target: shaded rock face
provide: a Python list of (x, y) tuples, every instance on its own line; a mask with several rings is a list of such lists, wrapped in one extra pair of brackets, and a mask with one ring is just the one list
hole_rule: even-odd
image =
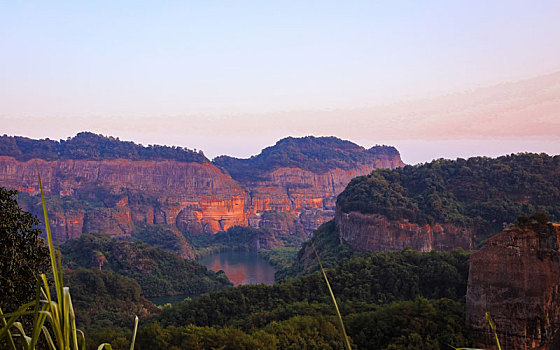
[[(188, 229), (195, 233), (212, 232), (223, 230), (235, 225), (247, 226), (249, 213), (247, 209), (247, 195), (234, 180), (211, 164), (189, 163), (174, 161), (135, 161), (122, 159), (97, 161), (68, 159), (49, 161), (34, 159), (23, 162), (7, 156), (0, 156), (0, 185), (35, 195), (39, 194), (37, 171), (41, 174), (45, 194), (63, 197), (72, 196), (85, 189), (102, 188), (118, 199), (93, 209), (67, 208), (49, 208), (53, 231), (57, 239), (64, 241), (78, 236), (82, 233), (97, 232), (105, 232), (113, 236), (126, 236), (131, 234), (135, 224), (165, 224), (174, 225), (181, 229)], [(143, 203), (130, 201), (125, 192), (140, 193), (153, 200)]]
[(472, 229), (460, 228), (450, 224), (441, 224), (420, 226), (407, 220), (394, 221), (388, 220), (385, 216), (378, 214), (364, 214), (357, 212), (344, 213), (339, 208), (336, 213), (335, 220), (341, 240), (346, 242), (354, 249), (358, 251), (370, 251), (401, 250), (407, 247), (411, 247), (416, 250), (427, 252), (433, 250), (451, 250), (457, 248), (470, 249), (474, 248), (475, 235)]
[(250, 199), (250, 209), (249, 224), (255, 228), (262, 227), (274, 229), (266, 219), (266, 212), (284, 213), (285, 223), (277, 222), (277, 224), (287, 226), (291, 225), (299, 232), (303, 232), (309, 235), (321, 224), (333, 218), (335, 211), (337, 195), (341, 193), (352, 178), (370, 173), (377, 168), (392, 168), (403, 165), (399, 156), (398, 159), (379, 159), (367, 164), (358, 164), (353, 170), (346, 170), (338, 168), (330, 170), (326, 173), (320, 174), (297, 168), (279, 168), (266, 174), (263, 180), (242, 182), (243, 187), (247, 189)]
[(479, 347), (494, 348), (489, 326), (485, 318), (485, 312), (489, 312), (495, 322), (502, 349), (558, 349), (557, 344), (553, 345), (554, 337), (558, 338), (560, 323), (560, 245), (558, 225), (542, 224), (531, 227), (517, 227), (506, 230), (491, 238), (485, 247), (471, 255), (467, 295), (467, 325), (473, 332)]

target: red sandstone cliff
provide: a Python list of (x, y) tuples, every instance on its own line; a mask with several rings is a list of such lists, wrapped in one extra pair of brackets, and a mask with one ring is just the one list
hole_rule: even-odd
[[(335, 138), (287, 138), (264, 150), (258, 157), (245, 160), (230, 158), (215, 166), (202, 155), (170, 148), (144, 147), (89, 133), (82, 133), (67, 141), (33, 140), (22, 138), (0, 137), (5, 144), (4, 151), (13, 156), (0, 156), (0, 186), (17, 189), (33, 196), (38, 195), (37, 171), (41, 174), (45, 192), (51, 201), (49, 208), (53, 232), (60, 242), (86, 233), (99, 231), (114, 236), (129, 236), (141, 225), (165, 224), (194, 233), (213, 233), (236, 225), (268, 228), (277, 235), (296, 234), (304, 238), (320, 225), (334, 216), (336, 197), (354, 177), (367, 174), (378, 168), (394, 168), (404, 165), (397, 150), (387, 146), (377, 146), (367, 150), (353, 143)], [(141, 157), (142, 152), (156, 152), (158, 156), (187, 156), (197, 161), (111, 159), (117, 156)], [(29, 208), (40, 214), (38, 199)], [(44, 158), (55, 160), (32, 159), (35, 154), (43, 154)], [(74, 155), (87, 159), (67, 159)], [(242, 165), (241, 170), (226, 165)]]
[(441, 224), (420, 226), (405, 219), (394, 221), (388, 220), (385, 216), (378, 214), (364, 214), (357, 212), (345, 213), (337, 209), (335, 220), (339, 233), (340, 239), (346, 242), (354, 249), (360, 251), (370, 251), (401, 250), (409, 246), (416, 250), (427, 252), (433, 250), (451, 250), (460, 247), (467, 250), (473, 248), (475, 235), (473, 229), (460, 228), (450, 224)]
[(471, 255), (467, 295), (467, 326), (472, 329), (479, 347), (494, 348), (495, 344), (492, 339), (489, 326), (485, 319), (485, 312), (489, 312), (495, 322), (502, 349), (558, 349), (560, 344), (551, 344), (560, 327), (560, 248), (559, 226), (551, 224), (539, 224), (532, 227), (517, 227), (506, 230), (491, 238), (485, 247)]
[[(174, 161), (135, 161), (122, 159), (97, 161), (68, 159), (49, 161), (35, 159), (27, 161), (18, 161), (12, 157), (0, 156), (0, 185), (26, 192), (32, 195), (38, 194), (37, 171), (41, 174), (45, 194), (63, 197), (72, 196), (84, 189), (103, 188), (121, 199), (115, 203), (107, 204), (103, 207), (88, 209), (72, 209), (52, 211), (53, 230), (60, 241), (75, 237), (82, 233), (100, 231), (117, 236), (130, 235), (135, 224), (141, 223), (156, 224), (169, 224), (198, 233), (223, 230), (235, 225), (247, 225), (248, 213), (246, 206), (246, 194), (230, 177), (211, 164), (189, 163)], [(155, 200), (150, 203), (129, 203), (124, 190), (144, 195)]]

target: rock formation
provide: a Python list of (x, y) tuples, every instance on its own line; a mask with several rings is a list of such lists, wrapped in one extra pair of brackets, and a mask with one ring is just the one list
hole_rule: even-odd
[(405, 219), (389, 221), (385, 216), (378, 214), (363, 214), (359, 212), (344, 213), (339, 208), (336, 214), (335, 221), (339, 231), (340, 239), (346, 242), (354, 249), (358, 251), (370, 251), (401, 250), (407, 247), (411, 247), (416, 250), (427, 252), (434, 250), (451, 250), (457, 248), (472, 249), (474, 245), (474, 233), (472, 229), (462, 228), (450, 224), (420, 225), (412, 223)]
[[(195, 234), (212, 233), (237, 225), (266, 228), (278, 235), (297, 234), (304, 237), (334, 215), (336, 197), (353, 177), (366, 174), (377, 168), (392, 168), (404, 165), (396, 149), (385, 146), (377, 146), (367, 150), (350, 142), (332, 138), (289, 138), (279, 141), (277, 145), (264, 150), (257, 158), (259, 164), (252, 164), (253, 158), (246, 160), (222, 157), (213, 164), (201, 154), (186, 150), (159, 146), (144, 147), (89, 133), (80, 133), (75, 138), (60, 142), (0, 136), (0, 186), (16, 189), (32, 196), (24, 204), (41, 217), (37, 173), (41, 174), (44, 190), (47, 197), (52, 229), (57, 239), (62, 242), (88, 232), (104, 232), (112, 236), (129, 236), (140, 226), (166, 224)], [(241, 172), (229, 163), (248, 165)]]
[[(135, 224), (168, 224), (197, 233), (224, 230), (235, 225), (247, 225), (249, 212), (246, 207), (246, 194), (230, 177), (211, 164), (187, 163), (175, 161), (135, 161), (122, 159), (97, 161), (64, 159), (52, 161), (36, 159), (25, 161), (18, 161), (12, 157), (0, 156), (0, 185), (35, 195), (39, 193), (37, 172), (41, 174), (45, 194), (51, 197), (91, 199), (97, 207), (90, 208), (86, 205), (82, 208), (49, 206), (53, 230), (58, 239), (62, 241), (90, 232), (104, 232), (114, 236), (126, 236), (131, 234)], [(147, 198), (144, 202), (127, 198), (129, 193)]]
[(478, 347), (491, 348), (495, 346), (488, 323), (484, 317), (487, 311), (494, 320), (502, 349), (558, 349), (558, 344), (551, 344), (560, 327), (560, 225), (549, 224), (544, 220), (533, 217), (531, 223), (507, 229), (490, 239), (485, 247), (471, 254), (467, 296), (467, 326), (472, 330)]

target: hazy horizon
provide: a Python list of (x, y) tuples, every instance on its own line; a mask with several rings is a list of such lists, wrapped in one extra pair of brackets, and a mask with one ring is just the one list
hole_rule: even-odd
[(377, 144), (393, 145), (400, 151), (405, 162), (412, 164), (436, 159), (529, 152), (560, 153), (560, 52), (555, 44), (560, 34), (560, 3), (541, 1), (451, 2), (441, 1), (413, 2), (326, 1), (257, 3), (250, 1), (222, 4), (207, 2), (113, 2), (79, 3), (64, 1), (50, 3), (28, 2), (8, 2), (0, 4), (0, 43), (7, 54), (0, 56), (0, 133), (37, 138), (64, 139), (81, 131), (89, 131), (145, 144), (160, 144), (202, 149), (209, 158), (224, 154), (245, 158), (287, 136), (335, 136), (368, 147)]

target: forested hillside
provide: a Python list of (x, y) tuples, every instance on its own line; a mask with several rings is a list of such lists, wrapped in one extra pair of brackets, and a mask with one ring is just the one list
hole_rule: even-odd
[(77, 238), (66, 242), (61, 247), (63, 263), (71, 269), (75, 269), (79, 267), (89, 268), (93, 267), (105, 271), (109, 270), (119, 274), (136, 280), (142, 289), (143, 295), (149, 297), (183, 294), (199, 294), (224, 288), (231, 285), (224, 274), (217, 274), (195, 261), (183, 259), (171, 253), (140, 242), (130, 242), (113, 239), (103, 234), (85, 234)]
[(75, 137), (57, 141), (48, 139), (38, 140), (17, 136), (0, 135), (0, 156), (11, 156), (21, 161), (25, 161), (35, 158), (47, 160), (68, 159), (82, 159), (97, 160), (116, 159), (147, 160), (174, 160), (188, 162), (205, 163), (209, 161), (202, 153), (180, 147), (174, 147), (151, 145), (147, 147), (128, 141), (122, 141), (117, 138), (107, 137), (89, 132), (80, 132)]
[(381, 214), (392, 220), (406, 219), (420, 225), (440, 223), (450, 223), (464, 227), (474, 227), (482, 237), (499, 232), (505, 224), (514, 223), (519, 216), (530, 215), (535, 212), (546, 212), (554, 222), (560, 219), (560, 156), (549, 156), (545, 154), (523, 153), (495, 158), (477, 157), (468, 159), (446, 160), (442, 159), (414, 166), (407, 166), (391, 170), (380, 169), (367, 176), (354, 178), (336, 200), (339, 210), (346, 213), (356, 211), (366, 214)]
[[(213, 159), (214, 164), (227, 170), (233, 178), (239, 181), (246, 181), (282, 167), (303, 169), (316, 173), (324, 173), (331, 169), (338, 168), (349, 170), (355, 168), (357, 163), (366, 163), (371, 162), (382, 155), (389, 157), (397, 157), (400, 163), (399, 152), (392, 146), (377, 146), (366, 149), (352, 142), (334, 137), (318, 137), (308, 136), (301, 138), (290, 137), (279, 140), (275, 145), (263, 149), (259, 155), (246, 159), (242, 159), (226, 156), (221, 156)], [(401, 166), (399, 162), (393, 166)]]

